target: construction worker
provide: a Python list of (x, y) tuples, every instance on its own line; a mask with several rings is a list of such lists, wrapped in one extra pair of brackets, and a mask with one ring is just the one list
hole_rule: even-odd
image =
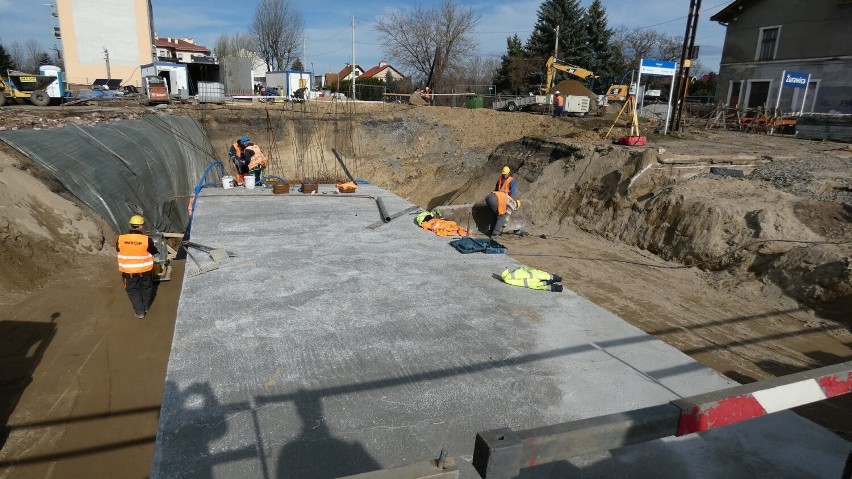
[(258, 146), (249, 141), (245, 143), (245, 149), (243, 153), (244, 157), (243, 161), (246, 174), (254, 175), (254, 180), (256, 185), (260, 183), (261, 174), (267, 163), (267, 159)]
[(154, 256), (159, 253), (152, 239), (144, 234), (144, 218), (140, 215), (134, 215), (129, 219), (130, 230), (125, 234), (119, 235), (116, 246), (117, 254), (118, 268), (121, 273), (125, 288), (137, 318), (144, 318), (150, 306), (152, 296), (153, 280)]
[(499, 236), (502, 232), (508, 221), (513, 211), (520, 208), (521, 200), (515, 200), (507, 193), (503, 191), (495, 191), (486, 196), (486, 204), (495, 212), (495, 218), (492, 222), (491, 229), (489, 236)]
[(495, 187), (495, 191), (503, 191), (507, 193), (514, 198), (516, 195), (516, 186), (514, 180), (510, 175), (511, 170), (508, 166), (504, 166), (501, 171), (501, 175), (498, 179)]
[(554, 92), (554, 96), (553, 103), (554, 107), (553, 116), (556, 117), (561, 117), (563, 113), (564, 109), (564, 99), (558, 90)]
[(539, 269), (528, 267), (521, 267), (510, 272), (507, 267), (501, 274), (501, 279), (507, 284), (539, 290), (559, 292), (563, 292), (563, 285), (554, 283), (562, 282), (562, 278)]
[(229, 158), (236, 170), (237, 176), (236, 174), (237, 185), (243, 185), (243, 180), (242, 176), (249, 172), (245, 167), (245, 162), (244, 151), (247, 143), (250, 141), (248, 136), (244, 135), (236, 140), (236, 142), (229, 148)]

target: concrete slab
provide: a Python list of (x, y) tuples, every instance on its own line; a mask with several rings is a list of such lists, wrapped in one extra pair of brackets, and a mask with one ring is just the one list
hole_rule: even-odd
[[(476, 432), (500, 427), (529, 428), (647, 406), (730, 386), (732, 382), (572, 292), (552, 293), (507, 286), (494, 277), (504, 268), (519, 265), (507, 255), (459, 254), (443, 239), (414, 226), (413, 213), (371, 230), (380, 215), (372, 196), (382, 196), (390, 214), (412, 206), (408, 202), (374, 186), (362, 185), (357, 196), (328, 194), (334, 186), (322, 184), (319, 195), (272, 195), (269, 189), (205, 190), (197, 204), (191, 240), (238, 254), (216, 270), (191, 277), (194, 265), (188, 261), (167, 376), (152, 472), (152, 478), (330, 478), (425, 461), (444, 448), (457, 460), (462, 478), (478, 478), (470, 463)], [(780, 413), (747, 423), (678, 439), (668, 439), (523, 471), (522, 477), (839, 477), (851, 444), (791, 413)]]

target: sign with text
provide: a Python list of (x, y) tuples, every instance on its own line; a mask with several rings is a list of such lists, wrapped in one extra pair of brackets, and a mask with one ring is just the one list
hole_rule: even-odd
[(640, 74), (654, 75), (659, 76), (670, 76), (674, 75), (677, 69), (677, 65), (675, 62), (650, 59), (642, 59), (641, 61), (639, 70)]
[(783, 85), (785, 87), (797, 88), (801, 89), (806, 88), (808, 85), (810, 74), (806, 72), (786, 71), (784, 72)]

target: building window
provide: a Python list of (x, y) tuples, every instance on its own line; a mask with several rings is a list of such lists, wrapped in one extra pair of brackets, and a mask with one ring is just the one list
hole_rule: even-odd
[(759, 61), (775, 60), (780, 32), (780, 26), (778, 27), (766, 27), (760, 29), (760, 40), (758, 46), (757, 56), (756, 60)]

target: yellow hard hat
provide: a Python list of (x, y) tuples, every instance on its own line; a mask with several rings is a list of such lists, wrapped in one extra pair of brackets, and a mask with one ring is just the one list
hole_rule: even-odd
[(519, 209), (521, 206), (521, 202), (520, 200), (516, 200), (516, 209)]
[(138, 215), (133, 215), (129, 220), (129, 224), (132, 226), (139, 226), (144, 225), (145, 221), (143, 217), (142, 216), (137, 214)]
[(510, 172), (510, 168), (508, 166), (504, 166), (502, 169), (502, 174), (509, 174)]

